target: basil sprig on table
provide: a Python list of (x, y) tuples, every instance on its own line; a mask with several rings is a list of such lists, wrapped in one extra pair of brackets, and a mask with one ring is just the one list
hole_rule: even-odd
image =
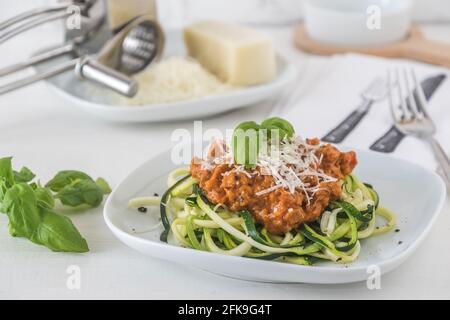
[[(287, 120), (277, 117), (265, 119), (260, 125), (253, 121), (248, 121), (240, 123), (233, 132), (232, 141), (233, 152), (235, 163), (242, 165), (244, 165), (247, 169), (255, 166), (262, 143), (268, 145), (276, 138), (280, 141), (285, 139), (289, 139), (293, 137), (295, 133), (293, 126)], [(275, 133), (277, 137), (272, 136)]]
[(44, 186), (37, 182), (33, 182), (35, 175), (31, 170), (25, 167), (18, 171), (12, 170), (12, 157), (0, 158), (0, 211), (6, 214), (9, 220), (9, 231), (12, 236), (26, 238), (34, 243), (45, 246), (55, 252), (76, 252), (80, 253), (89, 251), (88, 244), (68, 217), (59, 214), (54, 211), (56, 199), (66, 206), (77, 207), (98, 207), (103, 200), (104, 195), (111, 192), (110, 187), (104, 179), (100, 178), (95, 181), (88, 175), (79, 171), (61, 171)]
[(85, 173), (78, 171), (61, 171), (51, 180), (45, 186), (55, 193), (55, 198), (60, 200), (63, 205), (75, 207), (82, 205), (87, 205), (91, 207), (96, 207), (100, 205), (103, 200), (103, 195), (111, 192), (110, 188), (104, 179), (100, 178), (95, 181)]

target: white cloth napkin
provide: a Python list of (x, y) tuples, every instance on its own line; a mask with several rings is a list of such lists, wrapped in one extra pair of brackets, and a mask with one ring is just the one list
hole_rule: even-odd
[[(361, 103), (360, 93), (377, 77), (386, 77), (387, 69), (399, 66), (413, 67), (418, 76), (419, 80), (435, 75), (444, 73), (448, 76), (435, 92), (428, 104), (428, 110), (430, 115), (436, 123), (438, 130), (436, 137), (441, 143), (446, 151), (450, 151), (450, 74), (449, 69), (403, 60), (393, 60), (353, 54), (348, 54), (335, 57), (326, 64), (320, 63), (320, 76), (307, 69), (303, 73), (304, 77), (300, 83), (297, 90), (301, 93), (295, 101), (287, 107), (274, 109), (273, 114), (282, 116), (291, 121), (299, 134), (305, 137), (322, 137), (338, 124), (354, 109)], [(393, 123), (387, 99), (374, 104), (368, 114), (344, 141), (342, 145), (359, 149), (367, 149), (391, 127)], [(437, 164), (431, 149), (425, 142), (412, 137), (406, 137), (391, 155), (411, 161), (434, 170)], [(314, 57), (309, 64), (314, 66)]]

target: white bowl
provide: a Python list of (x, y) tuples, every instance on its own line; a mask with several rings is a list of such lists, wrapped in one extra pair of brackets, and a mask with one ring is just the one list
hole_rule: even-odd
[[(305, 0), (304, 6), (305, 18), (305, 26), (307, 34), (316, 41), (344, 46), (373, 46), (391, 43), (399, 41), (406, 37), (411, 27), (411, 13), (413, 4), (412, 0), (310, 0)], [(368, 26), (368, 21), (374, 14), (377, 15), (379, 11), (380, 22), (379, 29)]]
[(382, 274), (390, 271), (397, 267), (411, 255), (429, 232), (443, 206), (446, 195), (444, 182), (436, 174), (412, 163), (370, 151), (358, 151), (359, 163), (355, 173), (364, 181), (372, 184), (379, 193), (381, 204), (394, 212), (397, 217), (397, 227), (401, 232), (391, 232), (363, 240), (361, 252), (356, 262), (346, 266), (333, 263), (322, 263), (315, 266), (304, 266), (240, 257), (229, 256), (183, 248), (173, 243), (165, 244), (158, 239), (163, 227), (144, 233), (136, 233), (144, 230), (158, 221), (159, 213), (157, 208), (151, 209), (145, 215), (127, 207), (130, 198), (156, 193), (162, 194), (166, 188), (167, 174), (177, 166), (172, 163), (170, 150), (149, 160), (130, 174), (110, 195), (104, 207), (104, 216), (106, 223), (115, 236), (131, 248), (147, 255), (177, 263), (202, 269), (214, 273), (247, 280), (271, 282), (341, 283), (367, 280), (369, 268), (375, 265), (379, 267)]

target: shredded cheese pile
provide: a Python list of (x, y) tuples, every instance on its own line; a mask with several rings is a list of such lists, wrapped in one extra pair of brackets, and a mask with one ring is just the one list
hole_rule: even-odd
[[(291, 141), (282, 141), (278, 150), (275, 150), (275, 154), (266, 155), (262, 154), (258, 158), (257, 166), (263, 174), (269, 174), (274, 178), (275, 185), (267, 189), (260, 191), (255, 195), (262, 195), (273, 191), (279, 188), (284, 188), (293, 193), (297, 190), (301, 190), (306, 196), (308, 203), (310, 202), (310, 195), (313, 195), (320, 190), (319, 184), (323, 182), (335, 182), (337, 179), (326, 174), (319, 167), (322, 160), (316, 156), (316, 152), (320, 145), (310, 145), (305, 140), (300, 137), (296, 137)], [(304, 182), (312, 179), (315, 183)]]
[(198, 62), (191, 58), (174, 56), (153, 65), (139, 74), (135, 77), (139, 84), (139, 90), (136, 96), (132, 98), (121, 98), (120, 104), (125, 105), (138, 105), (160, 103), (168, 103), (186, 100), (203, 97), (212, 94), (222, 93), (232, 89), (233, 87), (222, 82), (215, 76), (202, 67)]
[[(306, 196), (307, 203), (310, 203), (312, 197), (316, 192), (320, 190), (320, 183), (325, 182), (335, 182), (337, 179), (324, 173), (320, 166), (322, 159), (321, 157), (317, 157), (316, 152), (320, 146), (310, 144), (301, 137), (296, 137), (289, 141), (281, 141), (279, 148), (272, 148), (270, 154), (259, 154), (257, 163), (254, 169), (248, 170), (242, 165), (235, 164), (229, 148), (226, 147), (221, 149), (213, 156), (208, 156), (202, 163), (203, 169), (212, 170), (215, 166), (226, 163), (234, 168), (223, 175), (227, 175), (232, 172), (245, 174), (250, 178), (259, 174), (272, 176), (274, 181), (274, 185), (255, 194), (259, 196), (272, 192), (280, 188), (284, 188), (293, 194), (296, 190), (302, 191)], [(216, 141), (214, 145), (221, 144)]]

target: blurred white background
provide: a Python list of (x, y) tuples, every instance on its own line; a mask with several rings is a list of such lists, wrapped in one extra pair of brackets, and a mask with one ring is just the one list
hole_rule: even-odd
[[(196, 19), (201, 18), (209, 18), (230, 20), (254, 24), (285, 24), (301, 20), (302, 16), (302, 0), (193, 0), (158, 0), (158, 4), (161, 18), (166, 25), (174, 27), (179, 27)], [(429, 22), (450, 21), (450, 0), (416, 0), (416, 4), (414, 15), (416, 21), (425, 22)]]
[[(286, 24), (302, 20), (302, 0), (157, 0), (160, 18), (166, 27), (180, 27), (196, 19), (203, 18), (221, 19), (252, 24)], [(450, 0), (416, 0), (416, 5), (414, 13), (414, 17), (416, 21), (425, 22), (450, 22)], [(31, 4), (38, 6), (56, 2), (58, 0), (21, 0), (12, 2), (1, 1), (0, 6), (0, 16), (4, 17), (14, 13), (20, 12), (22, 8), (29, 8)]]

